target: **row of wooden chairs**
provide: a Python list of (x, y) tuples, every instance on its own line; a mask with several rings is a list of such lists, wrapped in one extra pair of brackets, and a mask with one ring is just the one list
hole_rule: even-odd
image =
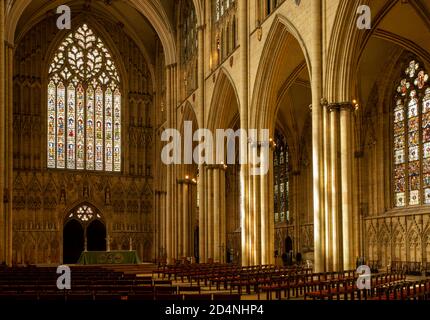
[(366, 300), (368, 296), (372, 296), (376, 289), (404, 282), (406, 278), (405, 274), (401, 273), (389, 273), (385, 274), (381, 274), (370, 277), (370, 290), (359, 290), (357, 284), (358, 276), (345, 279), (334, 280), (323, 282), (319, 285), (318, 290), (304, 292), (304, 299), (323, 300), (341, 299), (346, 300)]
[(414, 281), (405, 281), (398, 283), (393, 284), (386, 286), (382, 286), (377, 288), (369, 295), (366, 290), (364, 298), (367, 300), (430, 300), (430, 279), (424, 279), (426, 280)]
[(392, 272), (402, 272), (409, 275), (420, 275), (424, 272), (429, 272), (430, 270), (430, 264), (425, 263), (425, 264), (420, 263), (422, 262), (404, 261), (392, 261), (390, 266)]
[(184, 301), (193, 300), (206, 300), (225, 301), (240, 300), (240, 295), (222, 294), (155, 294), (155, 295), (146, 293), (134, 294), (127, 294), (127, 295), (116, 293), (118, 294), (104, 293), (95, 294), (89, 293), (69, 293), (65, 294), (61, 293), (43, 293), (29, 292), (29, 293), (14, 295), (0, 293), (0, 301), (58, 301), (142, 301), (155, 300), (168, 301), (173, 300), (177, 301), (186, 300)]
[(288, 299), (292, 296), (298, 297), (309, 292), (320, 290), (328, 283), (333, 283), (347, 281), (355, 278), (355, 270), (346, 270), (348, 271), (307, 274), (290, 274), (289, 276), (282, 278), (274, 279), (270, 282), (261, 286), (258, 291), (258, 298), (260, 298), (260, 294), (265, 292), (268, 300), (272, 299), (272, 293), (274, 293), (279, 300), (281, 297), (281, 292), (284, 292), (284, 296)]

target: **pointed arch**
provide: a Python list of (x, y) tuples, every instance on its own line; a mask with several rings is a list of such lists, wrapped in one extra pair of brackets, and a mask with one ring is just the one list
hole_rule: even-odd
[[(374, 3), (376, 2), (368, 3), (372, 11), (372, 28), (364, 32), (358, 28), (356, 24), (357, 18), (357, 9), (363, 2), (359, 0), (341, 0), (335, 16), (332, 34), (328, 47), (327, 62), (324, 91), (328, 101), (349, 101), (357, 97), (357, 72), (362, 58), (371, 38), (375, 37), (395, 43), (408, 50), (415, 52), (420, 59), (430, 61), (430, 55), (426, 50), (410, 40), (380, 28), (384, 20), (395, 7), (400, 4), (400, 1), (389, 1)], [(415, 4), (415, 2), (410, 2), (411, 9), (417, 13), (416, 18), (425, 20), (425, 23), (428, 27), (428, 18), (422, 11), (419, 4)]]
[[(224, 128), (228, 128), (232, 121), (232, 119), (240, 109), (240, 101), (238, 96), (237, 89), (231, 76), (225, 68), (221, 67), (216, 80), (213, 92), (206, 127), (213, 132), (217, 129)], [(231, 108), (236, 106), (236, 110)]]
[[(265, 43), (257, 71), (251, 103), (251, 109), (250, 114), (257, 115), (251, 120), (250, 127), (261, 128), (269, 128), (273, 136), (275, 122), (277, 102), (279, 95), (279, 85), (282, 75), (278, 67), (289, 60), (285, 60), (285, 53), (289, 50), (301, 50), (302, 61), (298, 61), (292, 68), (296, 68), (297, 65), (304, 64), (307, 68), (310, 77), (311, 71), (310, 58), (305, 43), (297, 29), (288, 19), (278, 13), (275, 17)], [(294, 45), (297, 49), (291, 49)]]
[(83, 222), (87, 223), (93, 220), (99, 220), (105, 224), (105, 218), (102, 214), (100, 210), (91, 202), (87, 201), (80, 201), (79, 203), (69, 206), (65, 214), (64, 219), (64, 223), (72, 219), (74, 219), (81, 223)]

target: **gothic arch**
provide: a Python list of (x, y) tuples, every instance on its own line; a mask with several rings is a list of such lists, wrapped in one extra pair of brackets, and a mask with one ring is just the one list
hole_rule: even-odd
[(183, 130), (184, 121), (192, 121), (193, 125), (193, 131), (197, 129), (198, 129), (199, 126), (195, 110), (189, 101), (186, 101), (184, 105), (183, 103), (182, 110), (182, 121), (180, 121), (180, 131), (184, 131)]
[(105, 224), (106, 224), (106, 219), (107, 217), (103, 214), (99, 208), (101, 207), (97, 205), (92, 201), (88, 201), (88, 200), (83, 202), (80, 200), (67, 207), (64, 212), (65, 212), (63, 216), (63, 224), (65, 224), (70, 218), (69, 216), (71, 212), (72, 212), (76, 211), (79, 207), (83, 206), (87, 206), (91, 208), (95, 211), (95, 214), (99, 214), (101, 216), (96, 218), (101, 221)]
[(227, 70), (223, 67), (221, 67), (216, 80), (213, 92), (206, 127), (214, 133), (216, 129), (223, 128), (227, 128), (231, 122), (231, 118), (235, 116), (235, 112), (231, 108), (232, 104), (236, 102), (237, 112), (239, 114), (240, 106), (240, 102), (234, 82)]
[[(326, 71), (326, 86), (324, 89), (325, 95), (329, 102), (334, 101), (349, 101), (353, 99), (357, 89), (357, 70), (364, 51), (372, 37), (376, 37), (393, 42), (408, 50), (415, 52), (424, 60), (429, 60), (429, 53), (413, 42), (391, 32), (381, 31), (378, 27), (389, 13), (400, 1), (386, 1), (379, 9), (376, 14), (372, 14), (372, 23), (371, 30), (364, 31), (357, 28), (357, 8), (364, 3), (359, 0), (342, 0), (338, 8), (328, 49), (328, 59)], [(371, 7), (372, 13), (379, 8)], [(412, 8), (417, 11), (417, 8)]]
[(251, 104), (250, 114), (257, 115), (251, 120), (250, 127), (259, 128), (269, 128), (272, 136), (275, 128), (275, 121), (277, 112), (279, 95), (278, 86), (274, 85), (280, 82), (282, 77), (279, 67), (285, 59), (285, 53), (291, 45), (296, 45), (301, 52), (293, 52), (297, 55), (301, 55), (303, 59), (294, 66), (292, 70), (288, 70), (294, 78), (294, 74), (298, 73), (293, 71), (295, 68), (297, 72), (297, 66), (303, 65), (307, 67), (310, 77), (310, 60), (307, 48), (300, 34), (293, 24), (286, 18), (278, 14), (275, 18), (268, 35), (265, 43), (257, 71)]

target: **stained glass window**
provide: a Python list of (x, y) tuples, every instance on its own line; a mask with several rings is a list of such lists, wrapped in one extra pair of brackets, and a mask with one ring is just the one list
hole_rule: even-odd
[(197, 86), (197, 50), (198, 46), (197, 27), (197, 17), (195, 11), (193, 2), (190, 0), (183, 1), (181, 17), (182, 21), (181, 34), (182, 43), (181, 52), (181, 62), (183, 70), (183, 76), (185, 93), (186, 97), (196, 90)]
[(393, 135), (394, 139), (393, 148), (394, 163), (393, 168), (394, 184), (393, 182), (394, 194), (394, 207), (401, 207), (424, 204), (430, 204), (430, 88), (428, 84), (428, 76), (422, 68), (420, 63), (413, 59), (404, 72), (405, 78), (401, 80), (397, 90), (393, 118)]
[(275, 138), (276, 147), (274, 153), (273, 162), (274, 160), (274, 204), (275, 222), (278, 223), (285, 222), (289, 220), (289, 152), (287, 143), (285, 137), (278, 131), (276, 131)]
[(111, 55), (101, 40), (85, 23), (67, 36), (57, 49), (49, 69), (47, 113), (48, 121), (48, 132), (47, 137), (48, 149), (47, 162), (48, 168), (108, 171), (121, 171), (121, 102), (120, 79)]
[(69, 213), (68, 219), (75, 219), (79, 220), (83, 222), (87, 222), (97, 218), (101, 220), (101, 217), (99, 213), (94, 213), (94, 210), (90, 207), (86, 205), (84, 205)]

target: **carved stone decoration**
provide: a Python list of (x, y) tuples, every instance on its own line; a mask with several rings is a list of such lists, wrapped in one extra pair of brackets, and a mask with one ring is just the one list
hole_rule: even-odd
[(111, 203), (111, 197), (110, 188), (108, 185), (105, 190), (105, 205), (110, 205)]
[(257, 29), (257, 37), (258, 41), (261, 41), (262, 39), (263, 31), (262, 33), (262, 28), (260, 25)]

